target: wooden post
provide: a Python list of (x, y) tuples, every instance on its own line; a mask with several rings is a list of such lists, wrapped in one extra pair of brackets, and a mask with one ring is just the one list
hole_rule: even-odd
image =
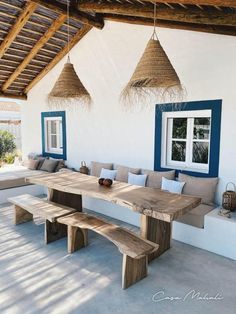
[(142, 237), (155, 243), (159, 244), (159, 249), (155, 252), (151, 254), (147, 257), (149, 262), (156, 258), (162, 254), (167, 250), (170, 248), (171, 232), (171, 223), (156, 219), (153, 218), (145, 215), (141, 215), (141, 227), (140, 225), (141, 231), (141, 237)]
[(77, 211), (82, 212), (82, 197), (81, 195), (64, 192), (59, 191), (52, 189), (48, 189), (48, 201), (50, 201), (63, 205), (70, 207), (77, 210)]
[(122, 276), (122, 288), (125, 289), (139, 281), (147, 276), (147, 256), (142, 257), (138, 259), (136, 259), (132, 258), (125, 254), (123, 254)]
[(20, 207), (16, 205), (14, 205), (14, 221), (15, 225), (23, 223), (30, 221), (34, 220), (33, 219), (33, 215), (27, 211)]
[(45, 244), (48, 244), (64, 237), (66, 237), (67, 233), (67, 226), (56, 222), (51, 223), (49, 220), (46, 220), (45, 223)]
[(68, 253), (72, 254), (74, 252), (80, 249), (81, 248), (86, 247), (88, 244), (88, 234), (87, 229), (83, 229), (76, 227), (72, 226), (68, 226)]

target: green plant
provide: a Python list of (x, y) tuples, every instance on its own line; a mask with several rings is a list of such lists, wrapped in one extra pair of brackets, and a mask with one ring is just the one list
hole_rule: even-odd
[(15, 151), (16, 147), (14, 140), (15, 139), (13, 135), (10, 132), (6, 131), (0, 131), (0, 160), (3, 160), (6, 155), (7, 154), (12, 153)]

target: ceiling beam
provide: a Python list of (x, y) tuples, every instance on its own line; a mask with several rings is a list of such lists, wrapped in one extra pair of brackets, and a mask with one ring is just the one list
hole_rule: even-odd
[[(228, 26), (208, 25), (204, 25), (191, 23), (187, 23), (172, 21), (157, 20), (156, 22), (156, 26), (158, 27), (174, 29), (187, 30), (201, 32), (217, 34), (225, 35), (236, 36), (236, 27)], [(110, 14), (104, 14), (104, 19), (113, 21), (140, 25), (153, 26), (153, 21), (154, 20), (145, 18), (120, 15)]]
[[(185, 9), (180, 7), (173, 9), (166, 7), (158, 7), (156, 11), (156, 18), (160, 20), (166, 20), (183, 22), (188, 23), (192, 23), (212, 25), (221, 25), (236, 26), (236, 12), (228, 13), (218, 10), (214, 8), (206, 10), (202, 10), (198, 8), (192, 8)], [(153, 19), (153, 5), (146, 5), (122, 4), (115, 3), (113, 4), (88, 2), (84, 2), (79, 5), (79, 9), (87, 11), (92, 11), (97, 13), (101, 13), (116, 14), (130, 16), (141, 17)]]
[[(70, 18), (74, 19), (75, 21), (101, 29), (104, 27), (104, 23), (103, 19), (99, 16), (93, 16), (75, 9), (72, 5), (72, 9), (70, 11)], [(36, 3), (39, 5), (51, 10), (57, 13), (61, 14), (65, 14), (67, 13), (67, 9), (66, 5), (60, 3), (55, 1), (56, 0), (26, 0), (28, 1)]]
[(27, 100), (27, 96), (26, 94), (18, 95), (11, 94), (7, 93), (4, 93), (0, 92), (0, 98), (6, 98), (20, 100)]
[[(236, 8), (236, 1), (234, 0), (151, 0), (154, 3), (162, 3), (175, 4), (194, 5), (201, 5), (216, 6), (229, 7)], [(146, 0), (142, 0), (142, 2), (150, 2), (150, 0)]]
[(4, 84), (3, 83), (2, 90), (3, 92), (7, 90), (8, 88), (21, 73), (35, 56), (39, 51), (47, 42), (65, 22), (67, 18), (67, 15), (63, 14), (56, 19), (50, 27), (40, 39), (33, 47), (32, 49), (22, 62), (15, 70)]
[[(67, 53), (68, 52), (68, 48), (66, 47), (64, 47), (50, 63), (44, 68), (34, 80), (32, 80), (30, 84), (25, 88), (24, 93), (26, 94), (54, 67)], [(82, 29), (78, 31), (76, 35), (70, 40), (69, 45), (69, 49), (71, 50), (86, 34), (90, 31), (92, 27), (87, 25), (85, 25)]]
[(18, 34), (19, 34), (21, 30), (29, 19), (30, 17), (37, 7), (37, 4), (35, 3), (27, 3), (23, 9), (23, 10), (16, 20), (16, 21), (4, 39), (0, 46), (0, 60), (4, 54), (10, 46), (15, 39)]

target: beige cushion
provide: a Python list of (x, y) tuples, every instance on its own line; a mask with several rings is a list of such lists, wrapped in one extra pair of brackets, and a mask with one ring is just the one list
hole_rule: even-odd
[(128, 174), (129, 172), (135, 174), (140, 174), (141, 170), (142, 169), (136, 168), (131, 168), (124, 166), (120, 165), (116, 165), (115, 169), (117, 170), (116, 180), (119, 181), (124, 182), (128, 182)]
[(42, 171), (46, 171), (52, 173), (50, 172), (54, 172), (58, 164), (58, 160), (49, 159), (45, 159), (42, 166), (41, 166), (40, 170)]
[(179, 173), (179, 181), (184, 182), (186, 182), (185, 183), (182, 194), (191, 195), (199, 197), (202, 199), (202, 203), (208, 205), (214, 205), (214, 203), (216, 188), (218, 182), (218, 178), (203, 178), (190, 176), (185, 174)]
[(161, 188), (162, 178), (163, 177), (164, 177), (169, 180), (174, 180), (175, 178), (175, 170), (159, 172), (158, 171), (144, 170), (142, 168), (142, 174), (144, 174), (148, 175), (146, 185), (147, 187), (156, 188)]
[(30, 159), (28, 162), (28, 169), (32, 170), (36, 170), (37, 169), (39, 164), (39, 160)]
[(111, 163), (104, 163), (92, 161), (91, 164), (91, 175), (93, 176), (100, 177), (101, 172), (102, 168), (112, 170), (113, 168), (113, 164)]
[(207, 213), (214, 209), (214, 206), (204, 205), (206, 204), (202, 204), (193, 209), (188, 213), (184, 215), (177, 219), (177, 221), (200, 228), (204, 228), (204, 218)]

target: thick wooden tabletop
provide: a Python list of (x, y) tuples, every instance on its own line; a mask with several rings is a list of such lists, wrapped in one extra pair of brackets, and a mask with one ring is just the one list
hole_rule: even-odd
[(43, 185), (49, 188), (64, 192), (70, 193), (102, 199), (128, 208), (145, 215), (168, 222), (172, 221), (186, 213), (200, 204), (201, 200), (200, 198), (189, 196), (171, 193), (154, 188), (136, 186), (121, 182), (114, 181), (112, 186), (109, 188), (98, 185), (98, 178), (96, 177), (85, 175), (75, 172), (58, 172), (60, 173), (46, 174), (32, 177), (28, 177), (26, 181), (33, 184)]

